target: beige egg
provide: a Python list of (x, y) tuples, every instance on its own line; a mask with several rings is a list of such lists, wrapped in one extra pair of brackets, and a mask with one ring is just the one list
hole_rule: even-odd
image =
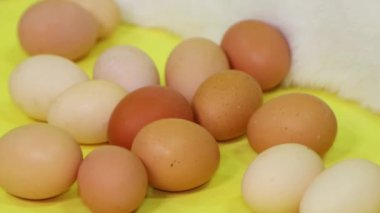
[(100, 24), (100, 29), (99, 36), (100, 38), (104, 38), (109, 36), (114, 32), (118, 25), (121, 21), (121, 16), (120, 11), (118, 6), (114, 0), (70, 0), (70, 1), (77, 3), (85, 9), (89, 11), (98, 20)]
[(86, 144), (95, 144), (107, 142), (107, 127), (112, 112), (121, 99), (126, 95), (126, 91), (118, 85), (108, 81), (100, 80), (92, 80), (78, 84), (68, 89), (56, 98), (49, 111), (47, 119), (48, 123), (59, 127), (69, 132), (79, 143)]
[[(250, 165), (246, 171), (242, 183), (242, 193), (245, 201), (254, 212), (261, 213), (298, 213), (300, 202), (304, 193), (309, 185), (317, 175), (321, 173), (324, 167), (323, 162), (317, 153), (303, 145), (297, 144), (282, 144), (271, 148), (258, 155)], [(321, 210), (319, 213), (325, 212)]]
[(145, 198), (148, 187), (148, 178), (147, 173), (143, 164), (139, 158), (128, 150), (121, 147), (108, 145), (97, 148), (86, 156), (81, 165), (78, 172), (78, 181), (79, 195), (88, 208), (95, 213), (105, 213), (109, 212), (116, 213), (123, 213), (132, 212), (141, 205)]
[(327, 169), (317, 177), (315, 179), (305, 192), (300, 207), (300, 213), (341, 213), (376, 213), (380, 212), (380, 166), (366, 159), (349, 159), (338, 163)]
[(221, 47), (212, 41), (204, 38), (191, 38), (183, 41), (176, 46), (171, 53), (167, 61), (166, 66), (165, 73), (166, 85), (176, 90), (186, 97), (189, 102), (191, 102), (196, 91), (202, 82), (215, 73), (226, 70), (229, 68), (228, 60), (226, 55), (223, 51)]
[(28, 58), (15, 68), (11, 74), (9, 81), (9, 91), (13, 100), (20, 108), (23, 111), (32, 118), (44, 121), (46, 120), (47, 114), (51, 104), (57, 96), (68, 88), (78, 83), (83, 82), (88, 80), (88, 76), (75, 64), (67, 59), (59, 56), (51, 55), (39, 55)]
[(108, 49), (100, 55), (94, 67), (93, 75), (94, 79), (99, 79), (108, 80), (116, 83), (123, 87), (127, 91), (131, 92), (142, 87), (152, 85), (159, 85), (159, 76), (157, 68), (153, 61), (145, 52), (138, 48), (131, 46), (123, 45), (125, 46), (115, 46)]
[(46, 124), (36, 123), (22, 126), (14, 129), (5, 134), (0, 141), (0, 184), (5, 191), (15, 196), (27, 199), (45, 199), (60, 195), (68, 190), (75, 181), (78, 169), (82, 159), (82, 153), (80, 147), (71, 136), (64, 131), (56, 127)]
[(243, 72), (235, 70), (228, 70), (226, 71), (218, 72), (204, 81), (197, 90), (192, 103), (196, 119), (196, 121), (207, 129), (218, 141), (227, 140), (238, 137), (245, 134), (248, 121), (251, 116), (262, 103), (262, 91), (256, 80), (249, 75)]

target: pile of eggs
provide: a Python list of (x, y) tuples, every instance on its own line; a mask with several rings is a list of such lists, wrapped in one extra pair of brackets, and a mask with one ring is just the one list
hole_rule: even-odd
[[(323, 100), (310, 94), (294, 93), (278, 96), (263, 104), (263, 94), (280, 86), (291, 66), (291, 51), (284, 36), (278, 29), (261, 21), (245, 20), (235, 24), (227, 30), (220, 45), (203, 38), (185, 39), (174, 48), (167, 60), (165, 71), (165, 86), (161, 85), (157, 68), (151, 58), (141, 50), (132, 46), (113, 46), (100, 55), (94, 66), (91, 80), (73, 61), (84, 57), (99, 38), (103, 39), (112, 33), (120, 19), (116, 4), (108, 0), (44, 0), (30, 7), (23, 15), (19, 23), (19, 37), (21, 45), (31, 56), (15, 68), (9, 80), (9, 90), (15, 104), (26, 114), (37, 121), (11, 130), (0, 139), (0, 184), (3, 189), (17, 197), (34, 200), (50, 198), (64, 193), (77, 180), (80, 199), (94, 212), (132, 212), (143, 203), (149, 186), (165, 191), (178, 192), (200, 187), (211, 179), (220, 165), (220, 151), (218, 143), (246, 135), (248, 144), (258, 155), (247, 169), (242, 180), (242, 197), (254, 212), (312, 213), (316, 212), (380, 212), (380, 169), (378, 165), (363, 159), (346, 160), (324, 170), (323, 156), (333, 144), (337, 131), (337, 121), (333, 111)], [(80, 145), (98, 145), (84, 158)]]

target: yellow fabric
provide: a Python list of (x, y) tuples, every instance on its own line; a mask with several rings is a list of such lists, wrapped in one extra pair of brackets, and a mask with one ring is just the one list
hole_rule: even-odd
[[(248, 208), (244, 203), (240, 192), (241, 188), (241, 180), (246, 168), (254, 158), (256, 154), (251, 150), (245, 137), (230, 142), (220, 144), (221, 150), (221, 161), (220, 166), (216, 174), (210, 182), (201, 188), (186, 192), (178, 193), (169, 193), (150, 189), (147, 198), (143, 204), (137, 212), (218, 212), (249, 212)], [(330, 166), (335, 163), (344, 159), (356, 157), (365, 158), (380, 163), (380, 119), (379, 115), (368, 111), (354, 103), (342, 99), (328, 92), (297, 88), (285, 89), (283, 88), (265, 95), (265, 100), (285, 93), (297, 91), (307, 92), (323, 98), (332, 108), (336, 114), (339, 126), (336, 141), (334, 145), (324, 158), (326, 166)], [(27, 117), (13, 104), (8, 92), (8, 78), (14, 67), (28, 57), (19, 45), (17, 35), (17, 26), (18, 20), (25, 8), (37, 0), (0, 0), (0, 7), (0, 136), (13, 128), (33, 121)], [(90, 76), (94, 62), (99, 54), (107, 48), (119, 44), (129, 44), (137, 46), (147, 52), (155, 61), (160, 71), (162, 82), (163, 80), (163, 72), (167, 56), (171, 50), (181, 39), (166, 32), (155, 29), (147, 29), (125, 24), (120, 26), (111, 37), (98, 43), (87, 57), (78, 63)], [(77, 188), (75, 184), (68, 192), (58, 197), (42, 201), (31, 201), (19, 199), (9, 195), (0, 188), (0, 212), (39, 212), (43, 213), (60, 212), (89, 212), (80, 199), (77, 193)], [(85, 155), (92, 150), (92, 146), (82, 146)]]

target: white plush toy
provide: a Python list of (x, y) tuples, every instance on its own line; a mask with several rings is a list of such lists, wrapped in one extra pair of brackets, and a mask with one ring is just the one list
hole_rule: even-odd
[(290, 45), (292, 52), (292, 65), (291, 70), (284, 82), (285, 86), (293, 85), (312, 88), (324, 89), (337, 94), (345, 98), (359, 102), (365, 107), (380, 113), (380, 0), (336, 0), (332, 1), (312, 0), (209, 0), (205, 1), (199, 0), (116, 0), (122, 9), (124, 20), (143, 26), (152, 27), (159, 27), (176, 33), (184, 37), (200, 36), (209, 38), (219, 43), (226, 29), (233, 24), (243, 19), (256, 19), (264, 21), (277, 27), (284, 33)]

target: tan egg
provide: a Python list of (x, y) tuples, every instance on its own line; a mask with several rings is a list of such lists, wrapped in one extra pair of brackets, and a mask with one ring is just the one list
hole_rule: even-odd
[(243, 72), (235, 70), (226, 70), (228, 71), (219, 72), (213, 75), (201, 84), (195, 95), (192, 103), (197, 122), (206, 128), (218, 140), (228, 140), (245, 134), (248, 121), (252, 114), (262, 103), (262, 90), (256, 80), (249, 75)]
[(174, 48), (169, 57), (166, 64), (165, 77), (167, 86), (176, 90), (186, 97), (186, 98), (190, 103), (196, 91), (202, 82), (215, 73), (229, 69), (228, 59), (220, 46), (210, 40), (203, 38), (191, 38), (183, 41)]
[(291, 93), (274, 98), (267, 102), (254, 113), (250, 119), (247, 128), (247, 136), (250, 144), (257, 153), (275, 145), (286, 143), (299, 143), (307, 146), (322, 155), (328, 151), (334, 142), (337, 132), (337, 121), (334, 113), (330, 107), (321, 99), (313, 95), (301, 93)]
[(46, 124), (36, 123), (22, 126), (10, 131), (3, 136), (0, 141), (0, 184), (5, 191), (15, 196), (27, 199), (45, 199), (60, 195), (68, 190), (75, 181), (77, 172), (82, 159), (82, 153), (80, 147), (71, 136), (64, 131), (56, 127)]
[(123, 88), (111, 82), (102, 80), (93, 80), (74, 85), (60, 94), (52, 104), (49, 110), (47, 119), (48, 123), (59, 127), (69, 132), (79, 143), (86, 144), (95, 144), (107, 142), (107, 128), (111, 114), (114, 109), (119, 102), (127, 93)]
[(95, 64), (93, 74), (94, 79), (99, 79), (108, 80), (116, 83), (123, 87), (127, 91), (131, 92), (142, 87), (160, 84), (159, 75), (158, 71), (154, 62), (145, 52), (140, 49), (133, 46), (123, 45), (118, 45), (120, 46), (115, 46), (108, 49), (100, 55)]
[(121, 21), (121, 16), (120, 11), (118, 6), (114, 0), (69, 0), (76, 3), (77, 3), (87, 10), (99, 21), (100, 25), (100, 29), (99, 36), (100, 38), (104, 38), (109, 36), (114, 32), (118, 25)]
[(27, 53), (31, 55), (42, 54), (53, 54), (62, 56), (72, 60), (76, 60), (85, 56), (95, 44), (97, 39), (98, 34), (99, 24), (92, 14), (73, 2), (62, 0), (47, 0), (43, 1), (40, 1), (28, 8), (21, 17), (18, 26), (18, 35), (21, 45)]
[(74, 85), (88, 80), (88, 76), (75, 64), (69, 60), (60, 56), (50, 55), (37, 55), (29, 58), (24, 61), (15, 68), (11, 74), (9, 81), (9, 91), (13, 100), (29, 117), (44, 121), (47, 119), (47, 114), (50, 106), (57, 96), (68, 88)]
[(108, 145), (97, 148), (86, 156), (81, 165), (78, 172), (78, 182), (79, 194), (81, 198), (86, 205), (93, 213), (106, 213), (110, 212), (115, 213), (123, 213), (132, 212), (140, 206), (144, 200), (148, 189), (148, 177), (144, 166), (140, 159), (128, 150), (121, 147)]
[(182, 191), (192, 189), (201, 185), (209, 181), (215, 173), (220, 161), (220, 154), (218, 144), (210, 133), (202, 127), (188, 120), (172, 118), (168, 118), (155, 121), (150, 123), (141, 129), (135, 138), (131, 149), (143, 162), (147, 170), (150, 184), (157, 189), (168, 191)]
[[(282, 144), (271, 148), (259, 154), (249, 166), (244, 175), (242, 183), (242, 194), (245, 201), (254, 212), (263, 213), (298, 213), (301, 200), (304, 193), (315, 178), (323, 171), (324, 167), (323, 162), (319, 155), (304, 145), (296, 144)], [(320, 210), (320, 213), (325, 212)]]

